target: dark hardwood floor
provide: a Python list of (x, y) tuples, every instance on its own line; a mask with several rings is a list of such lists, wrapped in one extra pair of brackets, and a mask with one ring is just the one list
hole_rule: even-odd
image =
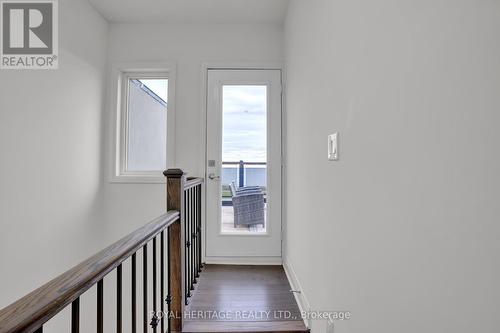
[(299, 310), (282, 266), (213, 265), (205, 265), (186, 311), (190, 318), (186, 318), (183, 332), (284, 332), (308, 332), (301, 318)]

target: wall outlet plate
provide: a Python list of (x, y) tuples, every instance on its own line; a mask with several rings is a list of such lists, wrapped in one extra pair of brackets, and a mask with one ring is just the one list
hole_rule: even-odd
[(337, 161), (338, 159), (338, 132), (335, 132), (335, 133), (328, 136), (328, 159), (331, 161)]

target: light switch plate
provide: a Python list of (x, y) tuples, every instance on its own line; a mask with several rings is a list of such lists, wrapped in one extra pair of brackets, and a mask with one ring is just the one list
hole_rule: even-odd
[(338, 132), (335, 133), (328, 136), (328, 159), (331, 161), (337, 161), (338, 159)]

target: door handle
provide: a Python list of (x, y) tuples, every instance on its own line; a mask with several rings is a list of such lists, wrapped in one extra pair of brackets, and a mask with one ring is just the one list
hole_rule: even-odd
[(220, 179), (220, 176), (216, 176), (216, 175), (212, 173), (210, 174), (209, 174), (208, 178), (212, 180), (219, 179)]

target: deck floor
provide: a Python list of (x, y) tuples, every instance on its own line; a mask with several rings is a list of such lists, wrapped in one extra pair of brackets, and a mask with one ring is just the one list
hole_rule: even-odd
[(231, 206), (221, 206), (222, 224), (222, 233), (235, 233), (239, 234), (258, 233), (265, 233), (266, 231), (264, 225), (239, 226), (234, 226), (234, 208)]
[(282, 266), (212, 265), (205, 265), (186, 311), (189, 318), (185, 319), (183, 332), (308, 332), (301, 318), (299, 310)]

